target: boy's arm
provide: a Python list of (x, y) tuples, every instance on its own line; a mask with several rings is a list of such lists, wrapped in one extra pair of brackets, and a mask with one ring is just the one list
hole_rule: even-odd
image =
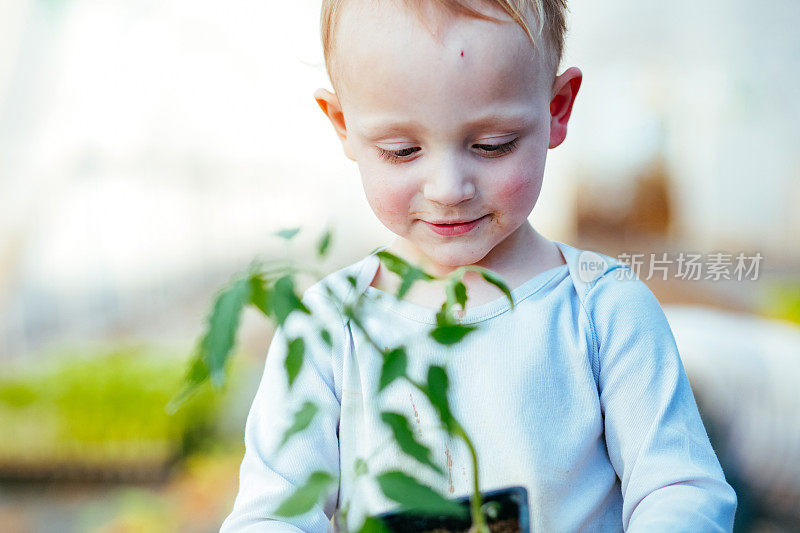
[(600, 401), (604, 413), (605, 435), (610, 460), (620, 478), (623, 497), (622, 525), (625, 531), (668, 532), (732, 531), (737, 501), (736, 494), (726, 480), (703, 425), (668, 322), (655, 296), (640, 279), (617, 279), (620, 270), (613, 269), (600, 278), (586, 293), (585, 303), (593, 328), (599, 376)]
[[(328, 530), (338, 497), (339, 453), (338, 430), (340, 403), (335, 384), (332, 360), (341, 360), (344, 326), (331, 301), (321, 294), (307, 291), (301, 300), (331, 333), (333, 350), (322, 341), (308, 316), (295, 312), (275, 332), (269, 348), (262, 377), (247, 418), (245, 429), (245, 453), (241, 464), (239, 489), (232, 511), (222, 524), (220, 533), (249, 532), (319, 532)], [(319, 470), (329, 472), (335, 479), (325, 497), (306, 514), (289, 518), (276, 516), (273, 511), (304, 482), (311, 473)], [(305, 343), (305, 356), (302, 369), (290, 391), (284, 365), (287, 352), (286, 338), (293, 339), (301, 335)], [(278, 452), (277, 448), (285, 429), (292, 425), (294, 415), (307, 400), (318, 404), (319, 410), (310, 427), (296, 434)]]

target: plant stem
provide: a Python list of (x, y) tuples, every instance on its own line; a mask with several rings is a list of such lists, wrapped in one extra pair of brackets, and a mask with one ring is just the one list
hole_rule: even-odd
[(349, 533), (349, 530), (347, 522), (347, 516), (350, 505), (349, 500), (340, 510), (339, 516), (340, 520), (339, 525), (339, 531), (342, 533)]
[[(456, 426), (454, 435), (462, 439), (467, 446), (471, 457), (474, 481), (473, 488), (473, 493), (470, 498), (470, 506), (472, 522), (470, 533), (490, 533), (489, 529), (482, 512), (482, 500), (480, 490), (477, 452), (471, 440), (459, 422), (455, 420)], [(351, 317), (352, 321), (355, 325), (362, 333), (369, 344), (371, 344), (380, 354), (384, 351), (372, 338), (363, 326), (357, 314), (356, 309), (358, 309), (363, 295), (359, 295), (354, 311)], [(403, 376), (406, 380), (421, 392), (425, 393), (424, 384), (418, 383), (408, 376)]]
[(457, 424), (456, 435), (460, 437), (464, 441), (468, 448), (472, 459), (473, 477), (474, 478), (473, 493), (470, 499), (471, 504), (472, 526), (469, 532), (478, 533), (490, 533), (481, 509), (482, 503), (479, 482), (479, 476), (477, 454), (473, 444), (460, 424)]

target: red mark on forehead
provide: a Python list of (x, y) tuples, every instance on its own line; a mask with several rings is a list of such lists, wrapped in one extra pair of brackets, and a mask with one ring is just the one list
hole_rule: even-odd
[(464, 52), (465, 51), (461, 50), (460, 55), (462, 57), (464, 57)]

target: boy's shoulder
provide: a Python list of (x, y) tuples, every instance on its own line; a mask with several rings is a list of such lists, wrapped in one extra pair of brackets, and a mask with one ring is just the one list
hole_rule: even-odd
[[(607, 255), (589, 250), (583, 250), (559, 243), (568, 265), (580, 304), (581, 312), (588, 322), (592, 346), (592, 369), (597, 385), (601, 364), (600, 348), (605, 347), (604, 354), (616, 348), (622, 353), (634, 354), (628, 348), (637, 343), (649, 343), (653, 346), (674, 346), (675, 341), (665, 315), (656, 297), (649, 288), (628, 265)], [(643, 356), (647, 351), (640, 351)]]
[(574, 285), (579, 296), (583, 297), (593, 289), (596, 285), (610, 283), (614, 281), (624, 281), (639, 280), (628, 265), (608, 255), (592, 250), (578, 248), (558, 241), (554, 241), (564, 256)]
[(660, 307), (654, 295), (628, 264), (610, 256), (596, 251), (577, 248), (560, 242), (556, 242), (563, 254), (567, 263), (572, 281), (581, 304), (590, 316), (601, 310), (619, 309), (625, 307), (629, 309), (643, 306)]

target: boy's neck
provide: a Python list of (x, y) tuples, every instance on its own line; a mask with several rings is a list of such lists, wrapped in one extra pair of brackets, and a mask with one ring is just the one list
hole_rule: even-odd
[[(498, 273), (506, 282), (512, 290), (538, 274), (547, 270), (566, 263), (562, 254), (554, 243), (540, 234), (527, 221), (508, 238), (475, 264)], [(387, 250), (419, 266), (432, 275), (445, 276), (459, 267), (435, 264), (411, 243), (398, 236)], [(463, 280), (469, 291), (470, 308), (492, 300), (498, 297), (497, 288), (485, 281), (477, 272), (467, 272)], [(431, 298), (431, 291), (437, 295), (443, 294), (443, 282), (437, 281), (415, 284), (407, 296), (407, 300), (434, 308), (437, 304)], [(395, 293), (401, 281), (397, 275), (380, 266), (371, 285), (387, 292)]]

